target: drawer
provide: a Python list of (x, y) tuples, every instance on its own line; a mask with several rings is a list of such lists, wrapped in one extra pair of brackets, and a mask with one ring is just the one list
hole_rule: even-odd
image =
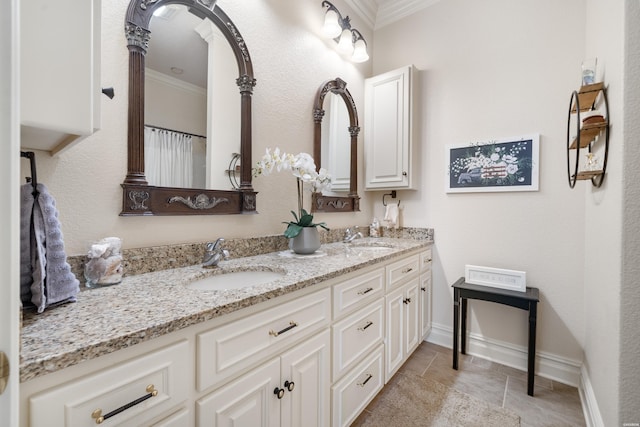
[(387, 290), (389, 290), (404, 282), (406, 278), (413, 277), (419, 273), (420, 267), (420, 258), (419, 254), (416, 254), (391, 264), (386, 267), (387, 283)]
[(264, 311), (251, 315), (217, 328), (197, 334), (197, 389), (202, 391), (248, 368), (281, 350), (286, 346), (320, 329), (329, 325), (331, 313), (330, 288), (295, 299)]
[(183, 427), (193, 425), (193, 421), (190, 419), (191, 417), (189, 410), (184, 407), (163, 418), (158, 421), (150, 423), (150, 426), (155, 427)]
[[(183, 340), (173, 345), (105, 370), (37, 394), (29, 399), (30, 417), (30, 425), (34, 427), (85, 426), (98, 424), (93, 414), (100, 410), (105, 419), (101, 426), (132, 425), (143, 424), (176, 406), (187, 398), (191, 390), (192, 364), (187, 341)], [(112, 416), (111, 414), (134, 402), (139, 402)], [(151, 391), (150, 386), (158, 392), (155, 396)]]
[(333, 291), (333, 298), (334, 320), (362, 306), (368, 301), (371, 301), (381, 296), (384, 289), (385, 270), (381, 268), (371, 272), (345, 281), (334, 286)]
[(332, 387), (332, 426), (336, 427), (349, 426), (373, 399), (383, 387), (384, 383), (383, 358), (383, 346), (379, 345), (363, 362), (359, 364), (352, 370), (341, 380)]
[(423, 273), (431, 269), (432, 261), (432, 251), (433, 250), (430, 249), (426, 250), (420, 254), (420, 272)]
[(384, 298), (379, 298), (378, 300), (341, 321), (333, 325), (333, 380), (334, 382), (341, 376), (376, 345), (383, 342), (385, 329), (384, 322)]

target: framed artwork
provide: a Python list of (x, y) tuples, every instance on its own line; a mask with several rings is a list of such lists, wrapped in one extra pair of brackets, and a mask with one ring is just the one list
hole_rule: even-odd
[(539, 174), (538, 166), (539, 156), (539, 134), (534, 134), (513, 138), (483, 142), (472, 143), (465, 146), (448, 146), (446, 150), (447, 176), (445, 180), (446, 192), (450, 193), (463, 192), (494, 192), (517, 191), (537, 191)]

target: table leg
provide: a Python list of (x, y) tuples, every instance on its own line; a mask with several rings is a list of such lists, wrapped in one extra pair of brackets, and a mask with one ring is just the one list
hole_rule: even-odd
[(461, 340), (461, 353), (466, 355), (466, 337), (467, 315), (467, 299), (462, 297), (461, 302)]
[(453, 369), (458, 370), (458, 342), (459, 320), (459, 291), (456, 289), (454, 289), (453, 317)]
[(536, 347), (536, 334), (537, 312), (537, 302), (530, 302), (529, 313), (529, 333), (528, 356), (528, 383), (527, 394), (533, 397), (534, 393), (535, 355)]

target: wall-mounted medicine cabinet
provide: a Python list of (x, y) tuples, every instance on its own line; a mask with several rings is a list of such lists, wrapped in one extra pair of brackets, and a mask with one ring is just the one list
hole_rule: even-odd
[(413, 130), (414, 124), (413, 116), (414, 108), (416, 69), (412, 64), (365, 80), (365, 126), (364, 141), (365, 171), (365, 190), (408, 189), (415, 189), (416, 182), (414, 178), (415, 170), (414, 134)]
[(100, 70), (100, 39), (101, 0), (76, 1), (72, 0), (59, 0), (54, 2), (45, 0), (29, 0), (21, 3), (20, 36), (20, 62), (21, 145), (23, 149), (43, 150), (55, 155), (72, 146), (83, 138), (95, 132), (100, 126), (100, 99), (101, 93)]

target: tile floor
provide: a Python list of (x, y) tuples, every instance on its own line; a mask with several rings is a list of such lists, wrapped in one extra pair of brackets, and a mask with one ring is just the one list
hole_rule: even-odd
[[(468, 355), (460, 355), (460, 367), (457, 371), (452, 369), (452, 350), (434, 344), (423, 342), (397, 373), (408, 375), (416, 375), (431, 379), (454, 389), (498, 406), (506, 408), (518, 414), (521, 419), (521, 427), (537, 427), (544, 426), (553, 427), (586, 426), (577, 388), (536, 376), (535, 381), (534, 397), (526, 395), (526, 372)], [(374, 399), (355, 424), (378, 406), (381, 399)], [(416, 426), (421, 425), (418, 420)]]

